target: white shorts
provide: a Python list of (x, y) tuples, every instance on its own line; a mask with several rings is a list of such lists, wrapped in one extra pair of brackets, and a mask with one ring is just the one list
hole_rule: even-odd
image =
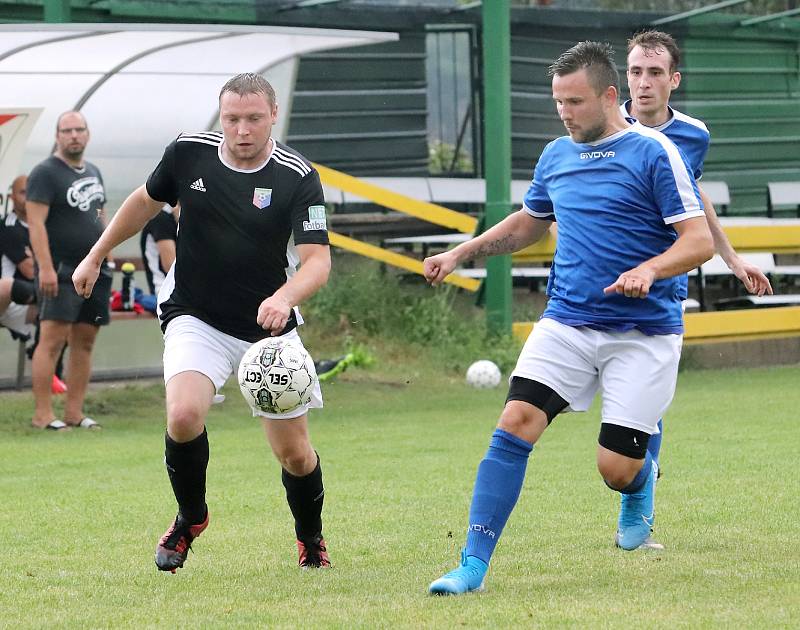
[[(175, 375), (188, 371), (196, 371), (208, 377), (214, 385), (217, 394), (214, 398), (214, 403), (222, 402), (224, 398), (219, 392), (231, 374), (236, 375), (242, 357), (252, 343), (223, 333), (198, 318), (188, 315), (181, 315), (169, 322), (164, 337), (164, 351), (163, 360), (165, 385)], [(313, 388), (311, 402), (285, 414), (270, 414), (259, 411), (253, 411), (253, 415), (274, 419), (290, 419), (306, 414), (310, 408), (322, 408), (323, 402), (319, 382), (316, 381)], [(305, 350), (297, 330), (295, 329), (280, 337), (284, 340)]]
[(512, 375), (538, 381), (548, 386), (569, 403), (571, 411), (586, 411), (590, 406), (599, 388), (602, 394), (602, 422), (636, 429), (649, 434), (658, 434), (657, 423), (671, 402), (675, 389), (683, 336), (676, 334), (649, 336), (635, 330), (624, 332), (605, 332), (583, 327), (571, 327), (545, 317), (537, 323), (526, 341)]
[(0, 326), (5, 327), (13, 331), (30, 339), (34, 337), (36, 326), (32, 323), (26, 323), (26, 319), (29, 306), (18, 304), (12, 302), (5, 311), (0, 316)]

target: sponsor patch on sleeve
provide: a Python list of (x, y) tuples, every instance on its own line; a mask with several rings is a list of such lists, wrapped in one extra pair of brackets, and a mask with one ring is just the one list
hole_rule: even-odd
[(308, 208), (308, 214), (309, 220), (303, 222), (303, 231), (327, 230), (326, 213), (324, 205), (315, 205)]

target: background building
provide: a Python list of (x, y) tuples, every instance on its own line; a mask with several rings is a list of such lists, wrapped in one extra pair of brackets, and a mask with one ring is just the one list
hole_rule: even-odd
[[(349, 29), (395, 32), (398, 38), (369, 46), (321, 45), (298, 51), (299, 62), (281, 70), (261, 63), (261, 57), (275, 53), (237, 38), (217, 41), (212, 48), (225, 52), (226, 72), (266, 69), (295, 83), (292, 97), (282, 105), (285, 140), (319, 162), (355, 175), (388, 176), (452, 175), (474, 177), (483, 175), (483, 134), (492, 132), (491, 122), (482, 117), (481, 12), (479, 4), (442, 0), (411, 1), (355, 0), (290, 2), (282, 0), (198, 0), (189, 4), (168, 0), (158, 3), (124, 0), (102, 4), (73, 0), (68, 16), (73, 22), (121, 22), (204, 23)], [(706, 180), (726, 180), (731, 190), (731, 214), (763, 213), (766, 206), (766, 182), (800, 179), (800, 72), (797, 49), (800, 38), (800, 18), (789, 16), (768, 19), (726, 12), (713, 12), (667, 22), (658, 27), (673, 33), (684, 51), (682, 84), (674, 99), (676, 106), (708, 123), (713, 140), (706, 164)], [(555, 2), (512, 10), (511, 40), (512, 177), (527, 179), (544, 144), (564, 132), (552, 105), (546, 68), (558, 53), (582, 38), (609, 41), (618, 51), (619, 69), (624, 70), (625, 40), (634, 32), (669, 17), (667, 10), (684, 8), (692, 3), (670, 2), (661, 13), (611, 10), (607, 6), (628, 7), (624, 2), (596, 0), (574, 10), (575, 3)], [(160, 51), (145, 53), (131, 43), (141, 60), (98, 50), (102, 38), (73, 42), (67, 56), (56, 56), (54, 66), (36, 69), (21, 85), (11, 81), (23, 53), (12, 51), (7, 36), (0, 56), (0, 75), (4, 78), (3, 105), (15, 103), (32, 89), (58, 95), (72, 91), (75, 98), (57, 101), (85, 107), (91, 119), (97, 99), (74, 90), (83, 60), (106, 60), (103, 72), (122, 75), (182, 71), (213, 74), (221, 70), (215, 55), (213, 63), (187, 45), (171, 42)], [(173, 128), (214, 127), (213, 115), (194, 118), (193, 111), (173, 106), (177, 87), (163, 81), (147, 94), (134, 81), (112, 78), (108, 84), (140, 105), (135, 117)], [(44, 3), (0, 0), (0, 18), (7, 20), (42, 20)], [(148, 135), (131, 119), (115, 137), (118, 147), (128, 147), (145, 160), (158, 159), (140, 150)], [(746, 4), (766, 12), (784, 5), (766, 1)], [(109, 175), (134, 172), (128, 167), (106, 169)], [(50, 73), (46, 83), (36, 80), (40, 72)], [(46, 147), (36, 146), (37, 161)], [(127, 64), (115, 71), (115, 62)]]

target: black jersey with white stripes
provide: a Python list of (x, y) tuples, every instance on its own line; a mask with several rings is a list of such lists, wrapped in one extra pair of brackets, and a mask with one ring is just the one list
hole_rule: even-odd
[(12, 209), (0, 226), (0, 277), (10, 277), (23, 280), (30, 280), (20, 272), (17, 266), (27, 258), (31, 256), (29, 232), (27, 224), (20, 219)]
[[(241, 339), (254, 342), (268, 335), (256, 322), (259, 304), (281, 287), (293, 273), (299, 262), (295, 244), (329, 244), (323, 192), (318, 173), (302, 155), (283, 144), (273, 140), (271, 153), (263, 164), (252, 170), (237, 169), (223, 160), (221, 149), (223, 138), (220, 132), (183, 133), (166, 148), (161, 161), (148, 178), (146, 187), (149, 197), (172, 205), (181, 204), (175, 263), (160, 292), (159, 315), (163, 330), (171, 319), (184, 314), (193, 315), (219, 330)], [(284, 333), (297, 326), (299, 316), (294, 308)]]
[(150, 294), (157, 295), (169, 269), (163, 265), (157, 244), (161, 241), (177, 241), (177, 225), (172, 213), (172, 208), (165, 204), (161, 211), (145, 225), (140, 234), (140, 245), (146, 278)]

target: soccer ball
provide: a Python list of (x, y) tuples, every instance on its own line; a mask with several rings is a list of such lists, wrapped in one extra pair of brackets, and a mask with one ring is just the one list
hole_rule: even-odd
[(317, 379), (313, 361), (308, 353), (301, 347), (273, 337), (268, 337), (253, 344), (245, 353), (239, 365), (238, 378), (242, 394), (254, 412), (265, 412), (271, 414), (286, 414), (310, 402), (314, 385)]
[(501, 380), (501, 373), (497, 365), (491, 361), (487, 360), (479, 360), (470, 365), (466, 374), (466, 382), (471, 386), (477, 388), (492, 388), (498, 386)]

